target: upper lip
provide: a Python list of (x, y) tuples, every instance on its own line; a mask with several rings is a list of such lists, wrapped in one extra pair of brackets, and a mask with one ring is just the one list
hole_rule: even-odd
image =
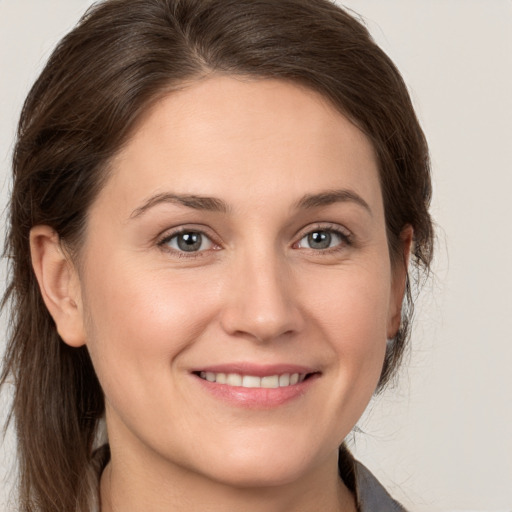
[(207, 372), (233, 374), (248, 375), (262, 377), (274, 375), (292, 374), (296, 373), (301, 374), (319, 373), (319, 370), (312, 367), (292, 364), (272, 364), (266, 365), (243, 362), (238, 363), (230, 363), (210, 365), (200, 367), (192, 369), (192, 373)]

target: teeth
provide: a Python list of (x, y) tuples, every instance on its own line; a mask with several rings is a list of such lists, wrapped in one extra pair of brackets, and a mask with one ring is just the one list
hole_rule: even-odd
[(288, 374), (284, 374), (280, 376), (279, 377), (279, 386), (282, 387), (289, 386), (290, 384), (290, 375)]
[(294, 385), (305, 380), (307, 374), (301, 374), (297, 373), (289, 374), (273, 375), (261, 377), (248, 375), (242, 375), (234, 373), (226, 374), (227, 373), (200, 372), (200, 377), (210, 382), (232, 386), (250, 388), (268, 388), (272, 389)]
[(229, 374), (227, 375), (226, 384), (227, 384), (231, 386), (242, 386), (242, 376), (238, 374)]
[(261, 379), (261, 387), (266, 388), (278, 388), (279, 386), (279, 378), (278, 374), (273, 376), (266, 376)]
[(242, 382), (242, 386), (248, 388), (256, 388), (261, 387), (261, 379), (258, 377), (245, 375), (247, 376), (243, 376)]

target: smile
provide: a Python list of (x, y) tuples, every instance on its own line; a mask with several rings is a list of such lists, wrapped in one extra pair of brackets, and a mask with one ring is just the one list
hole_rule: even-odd
[(199, 377), (209, 382), (235, 387), (254, 388), (262, 388), (273, 389), (283, 387), (287, 387), (295, 385), (304, 381), (309, 374), (303, 373), (289, 373), (270, 375), (261, 377), (252, 375), (244, 375), (236, 373), (208, 372), (199, 372)]
[(229, 363), (193, 369), (191, 373), (203, 391), (230, 406), (254, 409), (265, 410), (280, 406), (295, 400), (301, 400), (315, 384), (323, 373), (318, 368), (292, 364), (279, 364), (261, 365), (245, 362), (239, 363)]

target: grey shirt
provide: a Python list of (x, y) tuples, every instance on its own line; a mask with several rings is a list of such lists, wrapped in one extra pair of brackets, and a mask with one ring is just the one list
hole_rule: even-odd
[(358, 512), (406, 512), (404, 508), (390, 496), (384, 488), (367, 468), (362, 464), (354, 459), (347, 447), (343, 444), (339, 449), (338, 466), (340, 476), (345, 484), (353, 493), (356, 499), (357, 508)]
[(359, 512), (405, 512), (404, 508), (388, 494), (384, 488), (367, 468), (359, 462), (355, 461), (355, 466), (354, 470), (355, 474), (355, 490), (356, 500)]

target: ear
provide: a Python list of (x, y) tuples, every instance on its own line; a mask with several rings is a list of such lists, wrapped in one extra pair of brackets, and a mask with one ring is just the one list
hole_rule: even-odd
[(387, 331), (387, 338), (391, 339), (395, 337), (400, 327), (403, 300), (406, 286), (408, 268), (413, 238), (413, 229), (411, 225), (405, 226), (400, 235), (401, 251), (396, 261), (392, 263), (392, 280)]
[(81, 296), (80, 283), (77, 271), (62, 248), (58, 234), (49, 226), (40, 225), (32, 228), (30, 232), (30, 244), (32, 264), (40, 289), (45, 304), (56, 325), (58, 333), (65, 343), (74, 347), (85, 345), (85, 334), (83, 320), (83, 313), (81, 305)]

